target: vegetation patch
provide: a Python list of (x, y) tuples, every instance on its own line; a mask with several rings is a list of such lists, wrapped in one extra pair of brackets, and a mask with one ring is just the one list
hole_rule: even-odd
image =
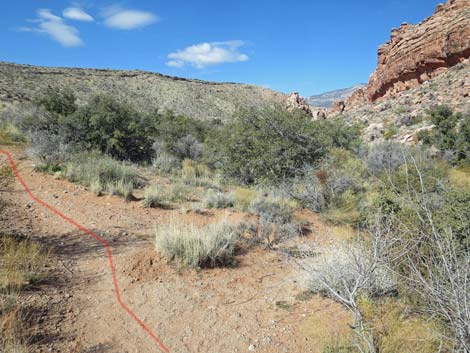
[(225, 222), (213, 224), (200, 228), (193, 224), (183, 224), (173, 221), (168, 224), (162, 225), (158, 225), (155, 231), (155, 241), (156, 249), (171, 260), (177, 260), (190, 267), (194, 268), (207, 266), (210, 267), (228, 265), (234, 264), (235, 245), (239, 237), (235, 227)]
[(65, 165), (65, 170), (64, 175), (69, 180), (83, 185), (89, 187), (92, 191), (98, 195), (105, 194), (117, 195), (127, 199), (131, 198), (133, 189), (142, 187), (144, 183), (143, 179), (137, 173), (134, 168), (122, 162), (118, 162), (110, 157), (96, 153), (84, 153), (72, 157)]

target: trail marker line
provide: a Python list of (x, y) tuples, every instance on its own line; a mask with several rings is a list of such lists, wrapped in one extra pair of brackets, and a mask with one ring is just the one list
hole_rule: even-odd
[(109, 243), (101, 237), (62, 213), (52, 206), (35, 196), (31, 191), (19, 173), (13, 158), (10, 152), (5, 150), (0, 150), (0, 153), (6, 156), (15, 175), (15, 176), (29, 196), (35, 201), (72, 225), (99, 242), (106, 248), (107, 255), (111, 272), (116, 298), (119, 304), (133, 319), (153, 340), (163, 352), (170, 353), (170, 351), (162, 342), (128, 306), (122, 301), (117, 279), (115, 267)]

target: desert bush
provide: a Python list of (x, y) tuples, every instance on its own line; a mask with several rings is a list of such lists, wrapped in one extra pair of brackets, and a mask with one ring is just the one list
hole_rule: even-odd
[(398, 143), (388, 142), (383, 142), (372, 145), (366, 158), (367, 167), (369, 172), (373, 175), (378, 175), (385, 172), (393, 172), (401, 166), (406, 163), (406, 158), (405, 156), (407, 147), (403, 145)]
[(143, 207), (148, 208), (163, 208), (167, 207), (166, 203), (166, 198), (164, 194), (163, 193), (163, 187), (160, 185), (155, 184), (149, 186), (144, 189), (144, 192)]
[(287, 179), (300, 175), (306, 165), (315, 164), (326, 154), (330, 147), (341, 146), (351, 147), (357, 135), (352, 128), (348, 128), (338, 122), (312, 122), (300, 111), (289, 113), (282, 109), (270, 109), (260, 113), (248, 112), (243, 113), (232, 123), (227, 125), (217, 136), (213, 136), (207, 143), (209, 151), (208, 155), (212, 158), (212, 164), (220, 168), (226, 177), (236, 179), (244, 183), (275, 184)]
[(144, 195), (143, 206), (148, 208), (152, 208), (156, 207), (165, 208), (169, 207), (173, 203), (179, 203), (191, 201), (196, 197), (195, 190), (189, 186), (179, 183), (170, 186), (154, 184), (147, 187), (144, 191)]
[(454, 190), (447, 188), (445, 183), (440, 182), (439, 187), (435, 187), (435, 176), (427, 172), (424, 166), (409, 161), (402, 169), (406, 168), (405, 183), (392, 183), (391, 189), (385, 197), (386, 189), (379, 194), (386, 202), (382, 203), (383, 209), (380, 219), (390, 225), (386, 258), (389, 268), (392, 268), (400, 280), (402, 291), (416, 306), (420, 311), (440, 321), (443, 327), (442, 338), (456, 352), (464, 352), (470, 350), (470, 316), (468, 311), (464, 309), (470, 307), (470, 291), (468, 285), (470, 281), (470, 256), (468, 252), (468, 237), (470, 230), (466, 215), (468, 211), (468, 193), (463, 190)]
[[(191, 142), (190, 147), (194, 147), (194, 152), (197, 152), (201, 146), (194, 146), (205, 141), (208, 133), (209, 127), (207, 123), (203, 121), (180, 115), (176, 115), (169, 111), (161, 112), (157, 111), (149, 115), (149, 120), (154, 121), (155, 123), (156, 136), (165, 144), (165, 150), (168, 152), (175, 152), (176, 146), (179, 142), (186, 146), (188, 141), (184, 142), (185, 138), (190, 137)], [(190, 156), (182, 156), (182, 159), (191, 158)], [(184, 147), (182, 152), (188, 152)]]
[(356, 224), (361, 219), (359, 209), (363, 194), (366, 189), (367, 172), (363, 162), (351, 152), (344, 149), (332, 149), (329, 155), (321, 162), (317, 168), (307, 168), (302, 177), (295, 178), (291, 184), (286, 186), (291, 197), (300, 202), (303, 206), (316, 212), (321, 212), (325, 219), (329, 220), (335, 223), (341, 223)]
[(434, 129), (430, 132), (423, 132), (417, 137), (425, 144), (430, 145), (434, 145), (444, 153), (447, 151), (453, 151), (453, 162), (466, 161), (467, 165), (470, 160), (470, 114), (454, 113), (448, 106), (438, 106), (429, 111), (431, 121), (434, 125)]
[(295, 236), (300, 234), (301, 230), (299, 225), (295, 220), (293, 214), (297, 205), (290, 200), (281, 197), (271, 196), (266, 194), (251, 203), (249, 211), (258, 217), (258, 227), (256, 236), (258, 240), (270, 247), (281, 239)]
[(362, 297), (376, 297), (392, 293), (396, 290), (397, 283), (394, 274), (388, 268), (385, 261), (387, 246), (388, 232), (383, 229), (379, 223), (374, 233), (369, 236), (370, 240), (356, 239), (352, 242), (339, 245), (333, 245), (319, 249), (308, 249), (307, 253), (319, 253), (320, 255), (300, 264), (306, 273), (306, 284), (313, 292), (322, 294), (339, 302), (354, 314), (354, 325), (352, 326), (354, 334), (354, 346), (361, 352), (377, 352), (376, 345), (371, 328), (364, 319), (363, 311), (359, 304)]
[(388, 140), (392, 139), (398, 132), (398, 128), (396, 126), (392, 125), (390, 125), (385, 131), (383, 136), (384, 136), (385, 139)]
[(18, 118), (15, 114), (22, 114), (17, 108), (10, 108), (1, 113), (0, 120), (0, 143), (5, 144), (9, 144), (22, 143), (26, 142), (26, 138), (19, 129), (17, 125)]
[(235, 202), (234, 197), (232, 193), (227, 193), (219, 191), (209, 190), (206, 194), (202, 201), (205, 208), (212, 209), (219, 209), (230, 208), (234, 206)]
[[(108, 96), (96, 96), (83, 106), (77, 106), (74, 94), (67, 90), (49, 89), (45, 94), (35, 99), (37, 108), (25, 116), (21, 123), (23, 130), (33, 134), (42, 134), (56, 138), (61, 138), (76, 151), (82, 150), (98, 150), (119, 160), (150, 161), (152, 154), (152, 143), (155, 130), (148, 118), (129, 105)], [(37, 147), (34, 139), (32, 147)]]
[(232, 264), (234, 256), (236, 243), (238, 236), (234, 226), (230, 225), (226, 222), (211, 224), (203, 228), (199, 228), (193, 224), (183, 224), (180, 222), (173, 221), (168, 224), (162, 225), (158, 225), (155, 232), (155, 241), (156, 249), (162, 253), (171, 260), (178, 260), (186, 265), (194, 268), (206, 266), (215, 267), (213, 266)]
[(158, 154), (153, 158), (152, 163), (153, 167), (157, 169), (157, 171), (164, 175), (167, 175), (172, 174), (181, 167), (181, 162), (177, 158), (170, 154), (166, 152), (162, 152)]
[(84, 140), (86, 147), (96, 149), (117, 159), (123, 160), (140, 161), (147, 161), (151, 159), (152, 153), (152, 145), (153, 141), (152, 134), (153, 130), (149, 128), (148, 123), (142, 115), (128, 104), (120, 102), (113, 98), (108, 96), (96, 96), (85, 106), (80, 108), (71, 116), (67, 120), (73, 129), (81, 125), (86, 129)]
[(27, 151), (29, 156), (38, 163), (38, 168), (47, 172), (54, 172), (61, 169), (61, 165), (67, 160), (70, 155), (70, 147), (64, 137), (59, 135), (50, 133), (44, 130), (34, 131), (29, 133), (29, 138), (32, 146)]
[[(331, 246), (320, 250), (321, 254), (317, 258), (313, 259), (308, 267), (306, 280), (308, 288), (314, 292), (331, 298), (337, 300), (338, 296), (345, 297), (349, 295), (350, 290), (355, 290), (362, 293), (357, 293), (358, 297), (363, 295), (373, 297), (380, 296), (386, 294), (393, 293), (397, 287), (397, 283), (393, 273), (388, 270), (385, 264), (379, 264), (370, 250), (368, 244), (359, 242), (349, 243)], [(358, 284), (358, 278), (366, 274), (368, 278), (361, 280), (365, 282)]]
[(74, 93), (69, 89), (60, 89), (53, 87), (48, 87), (42, 95), (35, 97), (34, 101), (35, 105), (40, 107), (44, 109), (49, 112), (61, 115), (69, 115), (74, 113), (78, 108), (76, 103), (77, 99)]
[(181, 160), (188, 159), (196, 161), (200, 161), (202, 157), (204, 152), (203, 145), (195, 138), (191, 134), (186, 136), (182, 137), (176, 141), (173, 147), (173, 150), (176, 156), (180, 158)]
[(143, 180), (132, 167), (121, 162), (115, 160), (108, 156), (105, 156), (98, 153), (85, 153), (76, 155), (69, 159), (65, 165), (65, 177), (71, 181), (79, 183), (92, 189), (92, 191), (99, 195), (105, 193), (121, 196), (127, 199), (131, 197), (133, 188), (141, 188), (144, 184)]
[(258, 192), (254, 189), (238, 187), (234, 190), (233, 196), (234, 196), (235, 205), (239, 210), (244, 211), (248, 211), (250, 206), (258, 197)]
[(28, 286), (44, 278), (46, 273), (46, 266), (49, 260), (49, 251), (41, 246), (37, 243), (27, 240), (20, 241), (12, 237), (4, 235), (0, 238), (0, 352), (11, 352), (26, 353), (28, 350), (26, 346), (28, 335), (26, 315), (25, 307), (21, 306), (18, 302), (18, 297), (21, 291)]

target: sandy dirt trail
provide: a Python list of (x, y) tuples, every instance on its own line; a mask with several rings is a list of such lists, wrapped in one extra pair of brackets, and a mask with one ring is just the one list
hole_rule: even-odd
[[(111, 246), (123, 300), (163, 342), (173, 353), (293, 352), (318, 352), (318, 346), (306, 336), (302, 326), (313, 314), (319, 320), (344, 322), (348, 316), (338, 305), (328, 300), (315, 297), (298, 299), (302, 291), (297, 270), (278, 253), (254, 247), (237, 256), (237, 267), (195, 271), (179, 268), (163, 259), (154, 251), (151, 239), (154, 225), (174, 218), (182, 222), (210, 223), (222, 218), (235, 219), (240, 216), (230, 211), (215, 212), (209, 215), (183, 214), (178, 210), (143, 209), (138, 202), (128, 202), (112, 196), (98, 197), (81, 186), (33, 171), (32, 164), (18, 148), (13, 153), (22, 177), (35, 195), (107, 240)], [(105, 248), (99, 243), (31, 200), (19, 183), (15, 182), (11, 190), (2, 190), (2, 195), (10, 204), (8, 212), (1, 221), (5, 228), (28, 235), (53, 249), (50, 277), (35, 295), (36, 300), (44, 309), (37, 320), (38, 333), (33, 346), (33, 352), (110, 352), (123, 353), (160, 352), (158, 346), (117, 303)], [(0, 156), (0, 164), (6, 160)]]

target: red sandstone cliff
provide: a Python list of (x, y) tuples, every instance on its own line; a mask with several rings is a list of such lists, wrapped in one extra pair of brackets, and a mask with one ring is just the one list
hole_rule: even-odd
[(416, 86), (470, 57), (470, 0), (449, 0), (444, 4), (438, 5), (434, 14), (417, 25), (403, 23), (400, 28), (392, 30), (390, 41), (378, 48), (378, 65), (376, 71), (371, 76), (366, 88), (357, 90), (346, 102), (336, 102), (332, 109), (332, 113), (339, 113), (352, 107), (396, 95), (398, 93)]

